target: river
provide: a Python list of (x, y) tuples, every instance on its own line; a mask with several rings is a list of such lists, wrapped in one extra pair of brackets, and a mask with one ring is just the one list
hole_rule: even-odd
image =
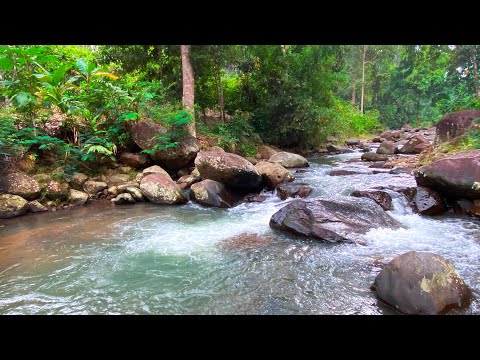
[[(480, 294), (480, 222), (476, 219), (452, 215), (429, 217), (412, 214), (401, 198), (394, 199), (394, 210), (389, 213), (405, 225), (405, 229), (375, 229), (366, 234), (367, 245), (333, 244), (303, 239), (271, 230), (268, 225), (270, 216), (292, 199), (281, 201), (273, 193), (263, 192), (269, 198), (263, 203), (245, 203), (231, 209), (204, 208), (191, 202), (180, 206), (162, 206), (146, 203), (114, 207), (105, 201), (69, 210), (26, 216), (0, 221), (0, 314), (393, 314), (392, 310), (378, 303), (374, 294), (369, 288), (380, 270), (379, 264), (410, 250), (431, 251), (444, 256), (452, 261), (478, 299)], [(341, 155), (309, 158), (311, 165), (305, 173), (295, 174), (297, 182), (306, 182), (315, 188), (310, 197), (347, 195), (352, 191), (380, 185), (415, 185), (414, 177), (406, 174), (394, 175), (389, 174), (334, 176), (325, 175), (334, 168), (365, 169), (367, 164), (345, 161), (361, 157), (361, 152)], [(454, 314), (480, 314), (480, 302), (476, 299), (470, 307)], [(245, 233), (254, 234), (242, 241), (237, 236)]]

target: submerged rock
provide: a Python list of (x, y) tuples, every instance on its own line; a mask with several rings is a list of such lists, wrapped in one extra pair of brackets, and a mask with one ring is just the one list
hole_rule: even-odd
[(328, 241), (329, 242), (343, 242), (364, 244), (363, 235), (372, 228), (381, 227), (401, 227), (402, 225), (385, 212), (380, 206), (373, 201), (361, 198), (346, 197), (332, 199), (328, 198), (317, 198), (313, 200), (294, 200), (274, 214), (270, 221), (270, 227), (280, 230), (290, 232), (310, 238)]
[(0, 194), (0, 218), (3, 219), (15, 217), (26, 213), (29, 207), (28, 205), (28, 201), (21, 197), (17, 195), (5, 194)]
[(472, 292), (466, 285), (451, 262), (441, 256), (427, 252), (410, 251), (395, 258), (384, 267), (376, 278), (372, 288), (376, 291), (377, 297), (399, 311), (406, 314), (425, 314), (429, 315), (444, 314), (455, 308), (463, 308), (468, 306), (473, 298)]
[(356, 175), (372, 175), (373, 173), (372, 171), (361, 169), (336, 169), (331, 171), (327, 174), (330, 176), (337, 176)]
[(266, 247), (275, 242), (275, 238), (271, 236), (265, 235), (261, 235), (253, 233), (244, 233), (222, 241), (218, 244), (219, 248), (224, 251), (239, 251), (243, 252), (254, 251), (262, 249)]

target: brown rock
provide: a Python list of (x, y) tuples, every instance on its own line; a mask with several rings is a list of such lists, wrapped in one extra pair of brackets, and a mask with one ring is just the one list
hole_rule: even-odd
[(461, 111), (450, 113), (446, 115), (437, 123), (436, 128), (436, 134), (435, 143), (447, 142), (459, 136), (464, 134), (467, 129), (472, 125), (472, 120), (480, 117), (480, 110), (464, 110)]
[(284, 200), (290, 197), (291, 198), (299, 197), (304, 198), (310, 195), (312, 188), (307, 184), (299, 183), (301, 184), (295, 184), (285, 183), (277, 186), (276, 191), (277, 195), (280, 199)]
[(140, 189), (143, 195), (151, 202), (159, 204), (177, 204), (186, 203), (187, 199), (179, 187), (170, 177), (160, 173), (154, 173), (148, 175), (143, 178), (140, 185)]
[(430, 146), (430, 145), (429, 141), (422, 136), (417, 134), (410, 138), (398, 151), (399, 153), (406, 154), (418, 154), (425, 149)]
[(146, 167), (148, 165), (149, 161), (148, 155), (143, 153), (135, 153), (125, 152), (120, 155), (119, 160), (122, 163), (133, 168), (139, 169), (142, 168)]
[(309, 165), (308, 161), (302, 156), (300, 155), (288, 152), (282, 152), (277, 152), (276, 154), (272, 155), (269, 161), (278, 163), (284, 167), (287, 168), (295, 168), (308, 167)]
[(6, 193), (19, 196), (27, 200), (34, 200), (40, 196), (40, 188), (37, 182), (27, 175), (22, 173), (11, 173), (4, 175), (0, 176), (0, 193)]
[(214, 180), (207, 179), (200, 182), (193, 184), (190, 189), (190, 196), (192, 200), (202, 205), (209, 206), (224, 208), (229, 208), (233, 206), (234, 202), (233, 198), (224, 185)]
[(391, 210), (393, 209), (391, 196), (385, 191), (373, 189), (365, 189), (367, 190), (357, 191), (353, 191), (350, 196), (359, 197), (363, 197), (368, 198), (374, 201), (379, 205), (385, 210)]
[(0, 194), (0, 219), (10, 218), (22, 215), (27, 212), (28, 208), (29, 208), (27, 200), (26, 200), (21, 197), (17, 195), (5, 194)]
[(278, 152), (268, 146), (260, 146), (256, 149), (258, 149), (258, 153), (260, 154), (261, 158), (268, 160), (272, 156)]
[(280, 183), (292, 181), (295, 179), (288, 170), (279, 164), (277, 163), (268, 162), (264, 161), (259, 161), (255, 166), (255, 167), (261, 175), (264, 181), (268, 188), (273, 189), (279, 185)]
[(390, 141), (385, 141), (381, 143), (377, 150), (377, 154), (393, 155), (394, 154), (398, 151), (397, 147), (395, 143)]

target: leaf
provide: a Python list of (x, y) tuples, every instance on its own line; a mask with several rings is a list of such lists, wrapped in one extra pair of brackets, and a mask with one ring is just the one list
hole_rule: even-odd
[(88, 63), (82, 58), (76, 60), (76, 66), (80, 73), (86, 77), (87, 79), (88, 77)]
[(14, 64), (13, 60), (11, 58), (7, 57), (2, 57), (4, 58), (0, 58), (0, 68), (5, 70), (8, 72), (13, 70)]
[(61, 66), (52, 74), (52, 85), (58, 85), (63, 78), (65, 74), (71, 67), (70, 65), (66, 64), (65, 64)]
[(116, 75), (111, 73), (105, 72), (97, 72), (92, 75), (94, 76), (103, 76), (108, 77), (112, 79), (117, 80), (119, 79), (119, 76)]

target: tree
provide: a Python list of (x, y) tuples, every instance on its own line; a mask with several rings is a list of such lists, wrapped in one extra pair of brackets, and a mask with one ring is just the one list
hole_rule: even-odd
[[(190, 45), (181, 45), (182, 72), (183, 91), (182, 102), (183, 108), (186, 109), (194, 118), (194, 79), (193, 68), (190, 59)], [(196, 136), (195, 120), (187, 124), (187, 130), (190, 135)]]

